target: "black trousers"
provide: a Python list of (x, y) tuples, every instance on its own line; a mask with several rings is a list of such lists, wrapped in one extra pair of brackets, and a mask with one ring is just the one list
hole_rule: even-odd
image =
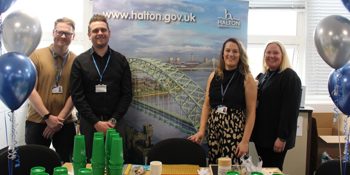
[[(92, 124), (91, 124), (86, 120), (82, 117), (80, 117), (80, 133), (85, 136), (86, 153), (87, 161), (88, 162), (90, 163), (92, 154), (92, 149), (94, 133), (96, 130)], [(117, 123), (115, 130), (116, 128), (116, 130), (122, 138), (123, 140), (123, 146), (124, 158), (124, 162), (127, 163), (129, 162), (128, 157), (125, 152), (126, 152), (126, 147), (125, 132), (123, 120), (119, 120)]]
[(287, 150), (282, 151), (284, 152), (278, 153), (274, 152), (272, 147), (270, 148), (261, 147), (257, 145), (255, 145), (258, 154), (261, 158), (263, 162), (263, 167), (278, 167), (282, 172), (283, 168), (283, 165), (286, 153), (287, 153)]
[(46, 124), (42, 124), (29, 121), (26, 121), (25, 130), (25, 140), (26, 144), (33, 144), (44, 145), (48, 147), (52, 144), (56, 151), (59, 155), (62, 161), (67, 162), (71, 162), (72, 155), (74, 142), (74, 137), (76, 133), (75, 126), (73, 122), (71, 123), (65, 123), (61, 129), (53, 135), (52, 139), (47, 139), (43, 137), (43, 132), (45, 129), (47, 125)]

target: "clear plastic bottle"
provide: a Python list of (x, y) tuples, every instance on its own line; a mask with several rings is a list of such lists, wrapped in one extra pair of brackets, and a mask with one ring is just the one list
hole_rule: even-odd
[(231, 158), (227, 157), (220, 157), (218, 160), (218, 175), (226, 175), (227, 172), (231, 170), (232, 163)]

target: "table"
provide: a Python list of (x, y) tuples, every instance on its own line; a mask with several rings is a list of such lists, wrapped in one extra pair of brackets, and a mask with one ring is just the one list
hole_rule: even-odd
[[(282, 172), (278, 169), (280, 168), (269, 167), (265, 167), (267, 168), (263, 168), (262, 171), (264, 174), (265, 175), (270, 175), (274, 173), (278, 173), (282, 174)], [(73, 170), (73, 168), (72, 163), (65, 163), (63, 166), (67, 167), (69, 174), (70, 175), (74, 175)], [(162, 165), (165, 166), (177, 166), (177, 168), (185, 166), (188, 166), (186, 165)], [(147, 172), (143, 175), (150, 175), (150, 172), (149, 171), (145, 171)], [(87, 164), (87, 168), (91, 168), (91, 165), (89, 164)], [(189, 165), (188, 168), (193, 168), (193, 166)], [(129, 175), (132, 175), (132, 173), (129, 173)], [(206, 168), (208, 169), (208, 167), (203, 167)]]

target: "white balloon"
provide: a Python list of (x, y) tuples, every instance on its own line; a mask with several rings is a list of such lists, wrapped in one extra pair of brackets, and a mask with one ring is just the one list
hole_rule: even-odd
[(11, 13), (4, 19), (3, 24), (3, 30), (2, 39), (5, 47), (8, 52), (19, 52), (24, 54), (28, 56), (35, 50), (39, 43), (41, 38), (42, 32), (41, 25), (39, 19), (31, 16), (21, 11), (16, 11)]

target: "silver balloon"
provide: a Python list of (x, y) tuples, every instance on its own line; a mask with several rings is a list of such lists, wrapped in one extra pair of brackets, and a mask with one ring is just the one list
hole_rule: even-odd
[(350, 57), (350, 22), (347, 18), (337, 15), (331, 15), (321, 20), (318, 24), (315, 30), (314, 37), (314, 41), (318, 52), (321, 57), (327, 64), (333, 68), (337, 69), (343, 66), (349, 61)]
[(41, 25), (39, 19), (28, 15), (20, 11), (16, 11), (11, 13), (4, 19), (3, 24), (3, 33), (2, 37), (3, 41), (5, 47), (8, 52), (19, 52), (28, 56), (35, 50), (39, 43), (41, 38), (42, 32)]

